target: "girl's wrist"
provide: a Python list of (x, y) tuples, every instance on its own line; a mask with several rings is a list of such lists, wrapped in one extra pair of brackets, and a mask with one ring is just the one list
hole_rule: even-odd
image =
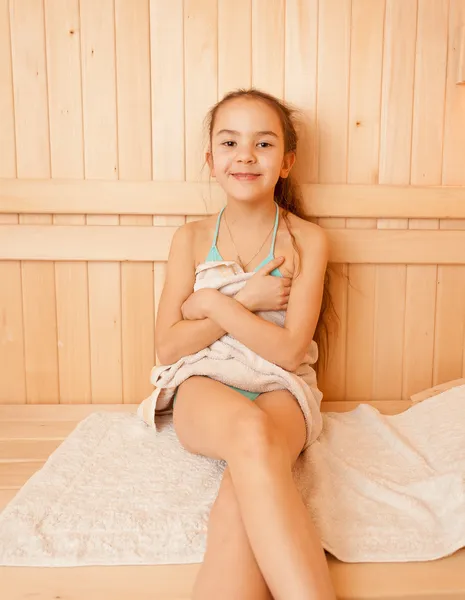
[(237, 301), (250, 311), (253, 312), (255, 309), (247, 295), (246, 291), (245, 293), (245, 288), (242, 288), (234, 297)]
[(215, 306), (217, 306), (218, 302), (218, 297), (223, 295), (218, 290), (212, 289), (204, 289), (204, 296), (202, 304), (202, 311), (206, 318), (212, 318), (214, 314), (215, 310)]

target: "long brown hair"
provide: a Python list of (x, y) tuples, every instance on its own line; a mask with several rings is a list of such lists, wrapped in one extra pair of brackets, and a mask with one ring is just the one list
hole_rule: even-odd
[[(238, 89), (227, 94), (216, 104), (209, 111), (206, 118), (206, 126), (208, 133), (208, 138), (211, 146), (212, 134), (218, 109), (229, 101), (240, 98), (248, 98), (263, 101), (273, 108), (279, 116), (283, 131), (285, 153), (297, 151), (298, 138), (294, 115), (296, 111), (288, 104), (267, 93), (253, 88), (248, 89)], [(287, 178), (280, 177), (275, 187), (274, 195), (276, 203), (283, 209), (283, 216), (292, 239), (293, 246), (296, 251), (300, 261), (301, 253), (294, 235), (291, 230), (288, 216), (288, 212), (306, 220), (300, 187), (293, 177), (289, 174)], [(319, 317), (313, 338), (319, 349), (319, 355), (317, 365), (318, 373), (327, 366), (329, 333), (328, 322), (331, 313), (335, 313), (329, 289), (330, 281), (329, 268), (326, 269), (322, 301)]]

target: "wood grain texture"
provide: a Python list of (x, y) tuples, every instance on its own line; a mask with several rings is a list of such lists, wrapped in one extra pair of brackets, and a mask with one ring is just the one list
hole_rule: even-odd
[(91, 0), (0, 0), (0, 336), (0, 402), (126, 403), (139, 400), (150, 392), (149, 370), (156, 361), (154, 342), (156, 319), (171, 238), (178, 227), (218, 212), (227, 200), (204, 166), (204, 154), (208, 141), (203, 118), (219, 98), (232, 89), (254, 85), (286, 100), (295, 111), (299, 141), (294, 176), (302, 185), (304, 215), (325, 229), (330, 242), (331, 288), (340, 323), (332, 322), (329, 369), (319, 378), (326, 398), (336, 402), (361, 397), (387, 402), (390, 397), (404, 398), (465, 370), (465, 328), (460, 306), (465, 252), (464, 110), (462, 88), (456, 84), (465, 14), (463, 0), (183, 0), (163, 1)]
[(0, 177), (5, 178), (12, 178), (16, 177), (16, 148), (14, 103), (11, 46), (10, 23), (9, 0), (0, 0), (0, 7), (0, 113), (2, 117), (0, 121)]

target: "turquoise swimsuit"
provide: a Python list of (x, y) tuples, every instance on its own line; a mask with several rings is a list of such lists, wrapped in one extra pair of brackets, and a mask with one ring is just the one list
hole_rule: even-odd
[[(217, 221), (215, 233), (212, 245), (205, 261), (205, 262), (220, 261), (224, 261), (219, 252), (217, 246), (217, 241), (221, 217), (225, 207), (223, 207), (220, 212)], [(276, 215), (270, 251), (268, 255), (253, 271), (257, 271), (274, 258), (274, 252), (276, 236), (279, 220), (279, 207), (275, 201), (276, 209)], [(259, 393), (243, 390), (234, 386), (228, 386), (250, 399), (255, 400), (259, 394)], [(270, 275), (282, 277), (283, 276), (278, 267), (271, 271)], [(176, 391), (173, 403), (174, 403), (177, 392)]]

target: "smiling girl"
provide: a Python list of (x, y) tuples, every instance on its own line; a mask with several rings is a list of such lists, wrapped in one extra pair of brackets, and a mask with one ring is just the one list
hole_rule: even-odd
[[(208, 346), (227, 333), (265, 359), (292, 373), (307, 360), (320, 328), (328, 250), (324, 230), (302, 218), (296, 186), (289, 177), (296, 157), (297, 136), (290, 109), (271, 95), (255, 90), (241, 90), (228, 94), (209, 113), (209, 147), (206, 158), (212, 175), (225, 192), (227, 203), (218, 215), (184, 225), (176, 231), (171, 246), (164, 289), (160, 301), (156, 327), (156, 350), (162, 364), (171, 364)], [(292, 467), (305, 445), (307, 431), (302, 411), (295, 397), (285, 389), (258, 394), (235, 388), (207, 377), (192, 376), (178, 386), (173, 414), (175, 431), (181, 443), (188, 451), (228, 462), (218, 495), (210, 514), (205, 558), (194, 587), (193, 599), (288, 600), (335, 599), (322, 546), (292, 476)], [(232, 264), (252, 276), (234, 298), (213, 289), (192, 290), (201, 267), (210, 262)], [(283, 328), (260, 317), (255, 311), (285, 310)]]

